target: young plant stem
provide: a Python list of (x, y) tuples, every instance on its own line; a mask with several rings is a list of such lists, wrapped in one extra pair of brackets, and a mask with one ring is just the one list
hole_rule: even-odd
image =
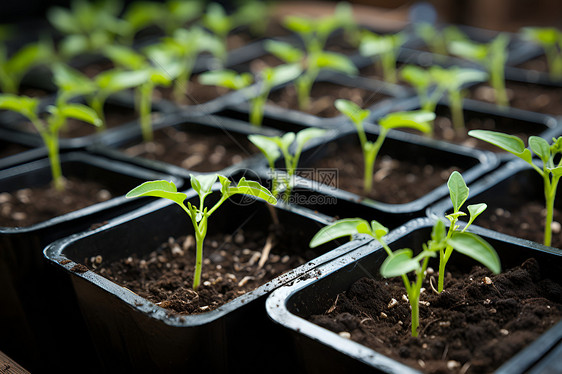
[(307, 110), (310, 106), (310, 95), (313, 84), (319, 72), (318, 69), (313, 68), (309, 67), (305, 74), (303, 75), (295, 81), (297, 92), (298, 103), (301, 110)]
[(148, 142), (153, 140), (153, 136), (151, 118), (151, 103), (154, 86), (153, 82), (147, 82), (139, 87), (140, 92), (139, 103), (139, 114), (142, 134), (144, 142)]
[(266, 101), (267, 96), (261, 95), (250, 100), (250, 123), (255, 126), (261, 127), (263, 119), (264, 112), (264, 108)]
[(548, 174), (544, 173), (543, 177), (544, 181), (545, 204), (547, 213), (545, 221), (544, 242), (545, 246), (551, 246), (552, 238), (552, 227), (554, 206), (555, 196), (558, 184), (560, 177), (553, 176), (551, 181)]
[(424, 258), (422, 267), (416, 273), (416, 282), (414, 286), (409, 288), (408, 293), (409, 302), (411, 307), (411, 331), (412, 337), (418, 337), (419, 315), (419, 299), (425, 272), (428, 266), (429, 258)]
[(60, 191), (64, 191), (64, 180), (62, 176), (62, 171), (59, 154), (59, 147), (58, 138), (57, 134), (51, 134), (47, 132), (41, 133), (41, 135), (46, 146), (48, 150), (48, 157), (50, 162), (51, 170), (52, 174), (53, 184), (56, 190)]
[(194, 224), (196, 228), (195, 232), (196, 234), (196, 260), (194, 276), (193, 283), (193, 290), (197, 290), (200, 284), (201, 279), (203, 256), (203, 246), (206, 234), (207, 224), (207, 217), (203, 215), (202, 221), (197, 224), (194, 219)]
[(384, 80), (389, 83), (397, 83), (397, 75), (395, 65), (396, 67), (396, 58), (394, 52), (388, 52), (381, 55), (381, 61), (382, 67)]
[(465, 127), (463, 111), (462, 100), (462, 95), (460, 91), (449, 91), (449, 102), (451, 113), (454, 130), (458, 133), (464, 132)]
[(181, 103), (185, 97), (188, 88), (189, 82), (189, 78), (192, 72), (194, 64), (193, 59), (186, 59), (184, 62), (184, 69), (181, 70), (176, 79), (174, 83), (173, 90), (173, 98), (176, 103)]
[(95, 95), (91, 100), (89, 104), (91, 108), (95, 111), (101, 120), (102, 121), (102, 125), (97, 128), (98, 133), (99, 132), (103, 132), (107, 127), (105, 117), (104, 109), (104, 105), (106, 98), (107, 97), (102, 97), (99, 95)]
[(380, 132), (375, 142), (371, 143), (367, 142), (365, 134), (360, 132), (360, 137), (365, 161), (364, 170), (364, 190), (367, 194), (372, 190), (374, 166), (376, 159), (384, 141), (389, 130), (385, 128), (381, 128)]
[(494, 88), (496, 100), (498, 106), (508, 107), (509, 103), (507, 96), (505, 85), (504, 72), (504, 64), (502, 59), (495, 58), (492, 63), (492, 68), (490, 72), (491, 83), (493, 88)]

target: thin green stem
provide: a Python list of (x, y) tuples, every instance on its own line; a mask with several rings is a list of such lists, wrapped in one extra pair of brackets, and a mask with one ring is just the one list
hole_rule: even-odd
[(545, 204), (547, 213), (545, 221), (544, 240), (544, 245), (551, 246), (552, 240), (552, 226), (555, 197), (558, 181), (559, 183), (559, 177), (553, 177), (552, 182), (550, 180), (549, 174), (545, 173), (544, 177), (544, 182)]
[(140, 86), (139, 110), (140, 122), (143, 139), (146, 143), (153, 140), (152, 122), (151, 117), (151, 107), (152, 95), (154, 87), (153, 82), (147, 82)]
[(495, 62), (492, 64), (492, 68), (490, 72), (491, 84), (494, 89), (495, 93), (496, 105), (505, 107), (509, 105), (505, 86), (504, 69), (503, 60), (501, 61)]
[(381, 60), (383, 73), (383, 77), (386, 82), (393, 83), (397, 83), (396, 63), (396, 59), (395, 52), (391, 51), (392, 52), (383, 53), (381, 56)]
[(102, 121), (102, 125), (97, 128), (98, 132), (104, 131), (107, 127), (106, 122), (104, 110), (104, 106), (107, 96), (102, 94), (98, 94), (93, 96), (90, 102), (91, 107)]
[(249, 101), (251, 106), (250, 111), (250, 123), (255, 126), (259, 127), (262, 125), (264, 110), (265, 105), (267, 96), (260, 95), (260, 96), (254, 98)]
[(465, 129), (464, 115), (463, 112), (462, 96), (459, 90), (450, 90), (449, 93), (449, 102), (451, 113), (454, 130), (458, 133), (462, 133)]
[[(365, 162), (364, 169), (364, 189), (365, 193), (369, 193), (372, 189), (374, 166), (376, 159), (384, 141), (389, 130), (383, 127), (380, 131), (379, 135), (374, 143), (369, 143), (367, 142), (363, 148), (364, 158)], [(372, 144), (372, 146), (368, 145)]]

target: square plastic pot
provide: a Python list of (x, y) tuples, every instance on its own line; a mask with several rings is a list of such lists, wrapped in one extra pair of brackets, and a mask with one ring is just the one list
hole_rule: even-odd
[[(375, 241), (319, 267), (306, 276), (290, 285), (284, 286), (274, 291), (266, 301), (267, 314), (277, 323), (286, 328), (293, 338), (297, 357), (290, 359), (298, 363), (298, 370), (309, 373), (316, 373), (345, 371), (379, 373), (421, 373), (416, 370), (369, 348), (321, 327), (310, 322), (306, 318), (313, 314), (321, 314), (333, 304), (337, 294), (345, 291), (357, 280), (365, 276), (377, 276), (380, 266), (386, 257), (385, 251)], [(474, 228), (473, 232), (481, 236), (493, 246), (499, 254), (503, 269), (518, 265), (524, 260), (532, 256), (537, 260), (542, 272), (556, 280), (562, 269), (562, 252), (557, 250), (532, 243), (515, 239), (489, 230)], [(555, 367), (561, 360), (562, 322), (559, 322), (497, 369), (495, 373), (517, 373), (538, 372), (542, 369)], [(392, 248), (418, 248), (430, 238), (431, 229), (434, 221), (427, 218), (412, 221), (387, 235), (387, 243)], [(452, 255), (448, 266), (455, 264), (464, 269), (470, 269), (476, 262), (466, 257)]]
[[(194, 315), (178, 315), (160, 307), (92, 271), (77, 273), (72, 271), (73, 266), (92, 256), (100, 255), (108, 262), (135, 254), (140, 256), (153, 250), (170, 237), (189, 234), (193, 230), (186, 215), (178, 206), (167, 201), (158, 201), (111, 222), (102, 228), (57, 241), (45, 249), (45, 256), (55, 265), (70, 274), (79, 303), (101, 360), (109, 371), (129, 372), (133, 371), (176, 372), (204, 369), (211, 372), (234, 372), (248, 370), (248, 355), (252, 355), (251, 362), (256, 367), (269, 367), (274, 357), (281, 356), (274, 366), (285, 366), (283, 355), (285, 341), (277, 339), (276, 330), (266, 316), (264, 308), (265, 297), (274, 289), (302, 275), (307, 271), (362, 244), (355, 243), (344, 246), (335, 251), (325, 246), (317, 251), (309, 251), (307, 243), (317, 230), (329, 221), (326, 217), (294, 207), (277, 206), (276, 210), (281, 223), (290, 229), (292, 234), (302, 238), (302, 247), (293, 249), (310, 261), (284, 274), (212, 311)], [(270, 212), (264, 202), (260, 201), (233, 198), (225, 203), (209, 222), (209, 233), (218, 232), (232, 233), (238, 230), (242, 221), (244, 227), (265, 230), (270, 223)], [(192, 200), (197, 195), (188, 189), (188, 199)]]
[[(45, 260), (42, 253), (45, 246), (53, 241), (74, 233), (89, 229), (93, 225), (102, 224), (109, 219), (146, 204), (147, 200), (125, 200), (124, 194), (130, 189), (147, 180), (156, 179), (171, 179), (181, 186), (182, 180), (163, 174), (78, 152), (61, 154), (61, 162), (64, 175), (94, 180), (118, 191), (121, 195), (100, 203), (26, 227), (0, 227), (0, 298), (3, 306), (0, 310), (0, 348), (30, 370), (61, 369), (60, 353), (65, 352), (70, 363), (88, 359), (89, 340), (83, 336), (85, 329), (67, 277), (62, 277)], [(9, 191), (47, 184), (51, 178), (49, 162), (45, 155), (37, 160), (33, 154), (27, 154), (29, 158), (27, 163), (17, 163), (0, 171), (0, 191)], [(69, 321), (74, 327), (73, 331), (64, 327)]]

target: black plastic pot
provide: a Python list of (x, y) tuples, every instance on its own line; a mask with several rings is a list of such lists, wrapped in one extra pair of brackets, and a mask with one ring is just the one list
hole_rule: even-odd
[[(264, 311), (265, 296), (279, 286), (291, 281), (317, 266), (363, 244), (356, 242), (328, 252), (328, 245), (313, 252), (308, 249), (307, 243), (317, 230), (328, 222), (327, 217), (294, 207), (278, 206), (276, 210), (281, 224), (288, 226), (295, 237), (302, 238), (302, 246), (293, 250), (310, 261), (210, 312), (194, 315), (176, 315), (93, 272), (76, 273), (71, 270), (74, 265), (91, 256), (101, 255), (105, 261), (111, 261), (136, 254), (140, 256), (153, 250), (169, 237), (189, 234), (192, 230), (188, 218), (180, 208), (167, 201), (158, 201), (113, 221), (101, 228), (60, 240), (46, 248), (45, 255), (54, 264), (65, 269), (71, 276), (78, 300), (99, 354), (108, 371), (175, 372), (204, 369), (209, 372), (247, 372), (249, 354), (254, 367), (269, 367), (274, 371), (286, 364), (282, 356), (285, 341), (276, 337), (277, 330), (273, 328)], [(270, 222), (270, 213), (264, 202), (244, 199), (230, 199), (222, 206), (219, 213), (211, 217), (208, 232), (235, 232), (241, 227), (265, 230)], [(196, 196), (192, 190), (187, 191), (190, 200)], [(271, 368), (274, 357), (279, 359)], [(213, 194), (207, 198), (211, 204)]]
[[(179, 185), (183, 184), (181, 179), (83, 153), (73, 152), (60, 155), (64, 175), (94, 180), (117, 192), (121, 196), (27, 227), (0, 227), (0, 290), (3, 306), (0, 310), (1, 318), (0, 350), (5, 352), (29, 369), (36, 370), (49, 368), (59, 370), (61, 366), (61, 354), (68, 355), (68, 360), (74, 362), (88, 360), (89, 341), (84, 335), (85, 329), (67, 279), (63, 278), (50, 267), (41, 254), (45, 246), (55, 240), (100, 224), (112, 218), (145, 204), (147, 199), (137, 201), (125, 200), (124, 193), (146, 180), (157, 179), (173, 180)], [(0, 190), (8, 192), (19, 189), (47, 184), (52, 176), (47, 157), (36, 159), (35, 154), (27, 152), (28, 163), (17, 163), (0, 171)], [(67, 322), (72, 322), (73, 329), (66, 329)]]
[[(302, 153), (297, 174), (302, 176), (294, 190), (296, 196), (294, 202), (309, 209), (340, 218), (360, 216), (369, 219), (376, 218), (380, 215), (390, 220), (389, 226), (396, 227), (413, 218), (423, 216), (425, 208), (438, 201), (448, 194), (446, 183), (416, 199), (406, 203), (396, 204), (373, 200), (319, 181), (318, 177), (314, 180), (302, 174), (308, 171), (316, 172), (315, 162), (325, 157), (335, 155), (331, 145), (351, 144), (360, 147), (357, 133), (352, 129), (344, 131), (330, 131), (326, 137), (310, 143)], [(392, 131), (387, 136), (378, 157), (388, 156), (396, 160), (410, 162), (414, 164), (447, 167), (455, 166), (461, 169), (464, 178), (469, 184), (497, 166), (498, 161), (494, 154), (425, 138), (421, 136)], [(254, 166), (262, 178), (267, 179), (269, 174), (266, 160), (262, 157), (261, 164)], [(369, 140), (373, 141), (378, 134), (378, 127), (367, 123), (366, 128)], [(284, 163), (280, 160), (275, 167), (284, 168)], [(362, 173), (362, 166), (356, 166), (357, 173)], [(312, 198), (315, 194), (324, 198)], [(331, 202), (326, 205), (323, 201)], [(339, 174), (334, 178), (341, 178)]]
[[(543, 114), (512, 108), (499, 109), (496, 105), (475, 100), (463, 99), (463, 113), (466, 126), (470, 131), (469, 122), (474, 119), (482, 122), (482, 129), (497, 131), (512, 134), (523, 134), (529, 136), (534, 135), (539, 136), (549, 141), (560, 133), (557, 120), (551, 116)], [(421, 109), (418, 98), (412, 98), (406, 100), (394, 102), (392, 107), (387, 108), (388, 112), (405, 111)], [(446, 100), (441, 100), (436, 107), (436, 115), (450, 118), (451, 114)], [(493, 149), (497, 156), (502, 161), (514, 160), (515, 156), (496, 147), (491, 146), (488, 149)], [(487, 143), (478, 141), (474, 139), (476, 148), (481, 149), (487, 149), (481, 147)], [(491, 119), (493, 123), (487, 123)]]
[[(364, 276), (375, 277), (379, 274), (379, 268), (386, 256), (379, 244), (371, 243), (317, 268), (291, 285), (284, 286), (274, 291), (266, 301), (268, 315), (291, 333), (298, 357), (294, 358), (298, 363), (297, 369), (307, 373), (316, 373), (345, 371), (379, 373), (418, 373), (420, 372), (371, 349), (314, 324), (304, 319), (313, 314), (321, 314), (333, 304), (337, 294), (346, 291), (355, 281)], [(554, 279), (559, 279), (559, 275), (562, 270), (562, 251), (519, 240), (491, 231), (474, 227), (472, 231), (480, 235), (494, 247), (500, 256), (503, 268), (520, 265), (522, 261), (533, 256), (538, 262), (542, 272)], [(496, 370), (496, 373), (517, 373), (538, 372), (546, 367), (555, 367), (561, 358), (562, 322), (554, 326)], [(389, 234), (386, 239), (391, 248), (418, 248), (430, 238), (433, 221), (426, 218), (412, 221)], [(466, 257), (453, 255), (449, 262), (450, 266), (454, 264), (463, 269), (470, 269), (476, 262)]]
[[(249, 134), (260, 134), (270, 136), (279, 135), (279, 132), (265, 127), (261, 128), (253, 127), (242, 121), (215, 115), (191, 115), (186, 112), (179, 112), (164, 116), (154, 123), (154, 132), (167, 130), (171, 127), (176, 130), (185, 134), (202, 135), (211, 139), (218, 136), (227, 135), (229, 146), (240, 148), (240, 154), (245, 158), (241, 161), (232, 164), (224, 169), (189, 171), (180, 166), (157, 160), (140, 157), (131, 157), (125, 154), (121, 149), (142, 143), (142, 136), (139, 125), (136, 121), (118, 129), (110, 130), (100, 138), (99, 144), (88, 148), (93, 152), (114, 159), (138, 165), (147, 168), (189, 179), (190, 173), (213, 172), (228, 175), (236, 170), (250, 168), (260, 156), (259, 150), (254, 147), (248, 147), (252, 144), (246, 139)], [(199, 153), (195, 149), (192, 154)]]
[[(475, 225), (482, 225), (482, 220), (493, 213), (505, 211), (511, 212), (527, 203), (535, 202), (544, 207), (545, 202), (542, 177), (529, 165), (521, 160), (513, 160), (492, 173), (470, 185), (470, 194), (466, 204), (485, 203), (489, 206), (486, 211), (475, 221)], [(445, 199), (428, 208), (426, 213), (430, 217), (443, 217), (452, 210), (451, 200)], [(558, 197), (555, 201), (555, 209), (562, 210), (562, 200)], [(483, 226), (503, 233), (505, 228), (495, 224), (494, 227)], [(544, 216), (538, 213), (532, 220), (544, 221)], [(518, 232), (523, 236), (524, 230), (520, 228)], [(560, 235), (553, 232), (553, 238)], [(542, 239), (536, 241), (542, 243)], [(562, 190), (558, 188), (558, 193)]]

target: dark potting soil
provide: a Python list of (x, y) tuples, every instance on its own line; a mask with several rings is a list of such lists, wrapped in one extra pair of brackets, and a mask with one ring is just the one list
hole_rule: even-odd
[(427, 373), (490, 373), (538, 337), (562, 318), (562, 287), (559, 280), (543, 279), (538, 263), (531, 257), (521, 265), (497, 275), (482, 267), (475, 267), (466, 275), (447, 273), (444, 291), (440, 294), (433, 293), (427, 277), (424, 284), (425, 290), (421, 295), (419, 337), (411, 338), (410, 309), (401, 278), (385, 280), (363, 278), (354, 283), (347, 291), (338, 295), (333, 304), (324, 314), (309, 316), (312, 322), (369, 347), (387, 356)]
[[(415, 162), (397, 160), (385, 155), (379, 155), (375, 164), (372, 191), (366, 196), (363, 191), (363, 156), (359, 145), (330, 143), (326, 152), (327, 156), (313, 162), (311, 166), (317, 168), (338, 169), (337, 178), (331, 180), (331, 185), (338, 188), (385, 203), (394, 204), (408, 203), (423, 196), (438, 187), (446, 183), (451, 173), (455, 170), (462, 172), (459, 168), (452, 166), (447, 169), (424, 162), (423, 157), (419, 157)], [(325, 181), (317, 180), (324, 183)]]
[[(345, 99), (352, 101), (361, 107), (368, 107), (373, 105), (384, 99), (390, 98), (389, 96), (379, 93), (358, 88), (341, 86), (336, 84), (325, 82), (317, 82), (313, 84), (310, 96), (311, 99), (310, 106), (305, 112), (314, 115), (326, 118), (336, 117), (342, 114), (334, 106), (334, 98)], [(274, 105), (287, 109), (300, 110), (297, 97), (295, 86), (291, 84), (281, 89), (271, 92), (268, 103)]]
[(25, 227), (98, 203), (111, 199), (113, 195), (106, 187), (96, 182), (90, 181), (85, 181), (71, 177), (66, 180), (65, 190), (61, 192), (54, 189), (51, 185), (21, 189), (14, 192), (0, 192), (0, 226), (5, 227)]
[(218, 129), (212, 133), (201, 133), (182, 131), (171, 126), (154, 132), (154, 142), (140, 143), (125, 148), (123, 152), (134, 157), (141, 157), (165, 162), (179, 166), (189, 170), (204, 172), (209, 171), (218, 171), (239, 162), (257, 152), (254, 146), (243, 136), (222, 131)]
[[(544, 230), (546, 211), (544, 201), (525, 200), (525, 204), (511, 207), (498, 208), (493, 211), (483, 213), (476, 222), (477, 225), (497, 231), (506, 234), (540, 243), (543, 243), (544, 237)], [(562, 248), (562, 230), (561, 226), (562, 218), (562, 213), (558, 209), (554, 209), (554, 216), (552, 226), (552, 246), (558, 248)]]
[[(219, 234), (209, 235), (205, 240), (201, 285), (196, 292), (192, 288), (195, 259), (195, 236), (171, 238), (146, 256), (138, 257), (136, 255), (107, 264), (99, 256), (86, 260), (86, 265), (103, 276), (129, 289), (152, 302), (175, 313), (182, 314), (196, 314), (210, 311), (254, 289), (305, 262), (303, 258), (295, 254), (295, 248), (302, 247), (302, 239), (281, 227), (271, 226), (269, 232), (258, 230), (240, 230), (233, 235)], [(265, 261), (260, 265), (262, 254), (269, 240), (268, 235), (272, 238), (269, 255), (264, 257)]]
[(13, 143), (3, 144), (0, 143), (0, 158), (6, 157), (20, 153), (30, 149), (30, 148), (25, 146)]
[(185, 94), (180, 102), (176, 101), (173, 95), (173, 86), (166, 87), (160, 86), (156, 87), (152, 96), (157, 99), (162, 98), (180, 105), (195, 105), (204, 104), (217, 98), (229, 92), (229, 89), (223, 87), (204, 85), (198, 82), (198, 75), (193, 75), (190, 80), (187, 87), (184, 91)]
[[(562, 87), (556, 87), (510, 81), (506, 81), (506, 88), (508, 97), (510, 101), (510, 106), (516, 108), (545, 114), (556, 115), (562, 115)], [(491, 103), (495, 103), (495, 92), (489, 85), (485, 84), (475, 86), (470, 91), (469, 97), (475, 99)]]

